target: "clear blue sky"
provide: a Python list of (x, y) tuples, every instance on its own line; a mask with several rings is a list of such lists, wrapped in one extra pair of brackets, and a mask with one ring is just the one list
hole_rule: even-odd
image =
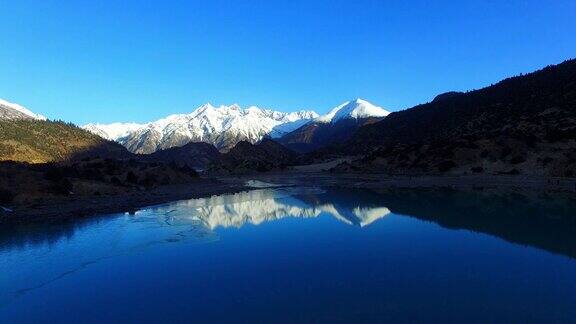
[(492, 1), (262, 1), (238, 0), (176, 1), (0, 0), (0, 98), (20, 103), (39, 113), (81, 124), (88, 122), (135, 121), (142, 122), (156, 119), (171, 113), (188, 112), (202, 103), (256, 105), (286, 110), (312, 108), (321, 113), (347, 99), (361, 97), (392, 110), (404, 109), (431, 99), (440, 92), (478, 88), (519, 73), (526, 72), (576, 56), (576, 0)]

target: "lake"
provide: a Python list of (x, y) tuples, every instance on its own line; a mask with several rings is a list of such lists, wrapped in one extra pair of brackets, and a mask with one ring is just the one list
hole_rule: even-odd
[(283, 322), (522, 322), (576, 322), (576, 206), (572, 197), (536, 193), (528, 194), (476, 191), (387, 189), (379, 191), (306, 187), (258, 188), (245, 192), (177, 202), (146, 208), (131, 214), (110, 215), (57, 225), (18, 226), (0, 230), (0, 323), (77, 322), (244, 322), (274, 323)]

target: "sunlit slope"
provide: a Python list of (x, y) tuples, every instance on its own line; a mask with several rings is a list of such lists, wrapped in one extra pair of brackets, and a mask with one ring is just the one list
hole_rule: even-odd
[(86, 157), (125, 157), (129, 154), (121, 145), (105, 140), (100, 137), (71, 124), (58, 121), (26, 120), (6, 120), (0, 122), (0, 161), (13, 161), (35, 163), (55, 162)]

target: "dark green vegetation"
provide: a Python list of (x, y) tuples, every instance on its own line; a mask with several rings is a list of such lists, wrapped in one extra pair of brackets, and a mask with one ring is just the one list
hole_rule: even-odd
[(180, 166), (186, 166), (197, 169), (205, 169), (212, 163), (213, 163), (219, 159), (221, 154), (216, 147), (209, 143), (197, 142), (191, 142), (182, 146), (178, 146), (162, 150), (146, 155), (140, 155), (139, 158), (148, 161), (155, 161), (165, 163), (173, 163)]
[(270, 139), (263, 139), (259, 144), (252, 144), (246, 141), (241, 141), (228, 152), (222, 155), (221, 158), (213, 163), (211, 171), (215, 172), (234, 173), (245, 173), (253, 171), (264, 172), (274, 170), (281, 170), (296, 163), (297, 159), (297, 153)]
[(338, 167), (339, 171), (382, 172), (392, 174), (467, 174), (478, 173), (501, 174), (515, 174), (576, 177), (576, 60), (570, 60), (558, 65), (548, 67), (536, 72), (507, 79), (489, 87), (465, 93), (450, 93), (439, 96), (432, 102), (391, 114), (380, 122), (361, 127), (351, 140), (339, 146), (316, 154), (365, 155), (360, 161)]
[(144, 162), (133, 159), (86, 159), (67, 163), (58, 163), (32, 164), (9, 162), (0, 162), (0, 204), (7, 206), (30, 204), (47, 199), (62, 197), (82, 197), (110, 195), (116, 195), (134, 191), (138, 191), (165, 185), (187, 183), (193, 181), (199, 176), (194, 170), (186, 166), (149, 162)]
[(119, 144), (105, 140), (72, 124), (59, 121), (47, 121), (28, 119), (18, 120), (0, 120), (0, 161), (14, 161), (32, 163), (38, 163), (57, 162), (97, 156), (123, 158), (131, 156), (126, 149)]

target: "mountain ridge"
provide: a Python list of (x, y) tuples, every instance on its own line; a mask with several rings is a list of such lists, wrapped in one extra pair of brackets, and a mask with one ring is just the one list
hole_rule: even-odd
[(223, 105), (216, 107), (208, 103), (200, 106), (189, 114), (174, 114), (150, 123), (143, 124), (129, 123), (97, 124), (87, 124), (82, 127), (105, 138), (117, 141), (135, 153), (150, 153), (160, 150), (183, 145), (189, 142), (206, 142), (216, 146), (219, 150), (226, 151), (242, 140), (246, 140), (252, 143), (256, 143), (266, 136), (278, 137), (302, 125), (306, 121), (319, 116), (313, 111), (302, 110), (286, 113), (254, 106), (250, 106), (245, 109), (236, 104), (228, 106)]
[(15, 103), (12, 103), (3, 99), (0, 99), (0, 120), (10, 120), (27, 119), (44, 120), (48, 119), (44, 116), (39, 114), (34, 113), (25, 107)]
[(390, 112), (365, 100), (359, 98), (344, 103), (335, 107), (326, 114), (319, 117), (297, 129), (279, 138), (278, 141), (284, 145), (300, 153), (306, 153), (332, 144), (345, 142), (362, 126), (379, 121), (389, 115)]

